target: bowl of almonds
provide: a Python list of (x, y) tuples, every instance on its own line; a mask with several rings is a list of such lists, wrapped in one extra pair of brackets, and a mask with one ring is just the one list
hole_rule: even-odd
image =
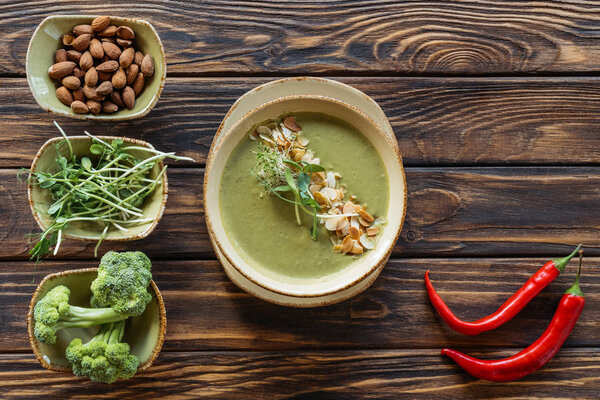
[(147, 114), (157, 102), (164, 86), (166, 71), (165, 55), (160, 38), (152, 26), (144, 20), (120, 17), (60, 15), (48, 17), (42, 21), (31, 38), (28, 49), (26, 64), (27, 80), (35, 99), (42, 108), (54, 114), (81, 119), (124, 120), (139, 118)]

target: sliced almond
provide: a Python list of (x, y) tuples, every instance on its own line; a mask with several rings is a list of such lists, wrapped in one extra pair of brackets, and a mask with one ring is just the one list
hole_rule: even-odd
[(354, 255), (358, 255), (363, 253), (363, 248), (357, 241), (353, 241), (353, 246), (352, 250), (351, 250)]
[(326, 178), (327, 186), (331, 188), (335, 188), (336, 186), (336, 180), (332, 172), (327, 172)]
[(345, 219), (342, 217), (334, 217), (330, 218), (326, 218), (325, 221), (325, 226), (327, 230), (331, 231), (335, 231), (339, 221)]
[(309, 191), (314, 195), (315, 193), (320, 191), (322, 188), (322, 186), (321, 185), (311, 184), (309, 187)]
[(306, 147), (308, 145), (309, 141), (304, 135), (298, 135), (296, 141), (297, 139), (297, 143), (301, 145), (302, 147)]
[(362, 226), (367, 227), (371, 226), (371, 223), (367, 221), (361, 217), (359, 215), (358, 220), (358, 221)]
[(360, 229), (360, 225), (358, 219), (358, 217), (354, 216), (351, 217), (350, 225), (355, 228)]
[(312, 195), (314, 195), (314, 199), (316, 200), (318, 204), (323, 205), (328, 205), (330, 204), (330, 200), (319, 192), (316, 192)]
[(360, 230), (355, 227), (351, 226), (349, 229), (349, 235), (355, 240), (359, 240), (360, 238)]
[(346, 214), (350, 214), (355, 212), (354, 204), (350, 201), (348, 201), (344, 204), (343, 209), (343, 213)]
[(339, 195), (337, 191), (334, 189), (328, 187), (324, 187), (320, 192), (322, 195), (332, 201), (333, 201), (337, 200)]
[(367, 235), (370, 236), (374, 236), (378, 234), (380, 230), (380, 228), (378, 227), (368, 227), (366, 230)]
[(342, 252), (343, 246), (342, 244), (337, 244), (339, 245), (334, 245), (333, 249), (334, 251), (334, 252), (338, 253)]
[(367, 212), (363, 209), (361, 208), (362, 209), (358, 210), (359, 216), (365, 221), (371, 223), (374, 221), (374, 218)]
[(284, 119), (283, 124), (289, 129), (294, 132), (300, 132), (302, 128), (297, 124), (296, 119), (295, 117), (290, 115)]
[(345, 254), (351, 251), (353, 251), (352, 250), (354, 246), (354, 242), (350, 236), (348, 235), (343, 239), (342, 244), (342, 253)]
[(375, 244), (375, 241), (369, 238), (367, 234), (362, 234), (359, 239), (360, 243), (364, 248), (369, 250), (374, 248)]
[(293, 138), (293, 132), (284, 125), (282, 123), (280, 126), (280, 129), (283, 135), (286, 139), (291, 141)]
[(349, 230), (349, 223), (348, 218), (344, 217), (340, 217), (338, 220), (338, 222), (335, 230), (339, 230), (343, 232), (345, 232), (348, 228)]

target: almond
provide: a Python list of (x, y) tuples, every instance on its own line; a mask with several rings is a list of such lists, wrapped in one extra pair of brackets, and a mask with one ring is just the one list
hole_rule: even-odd
[(89, 51), (85, 51), (82, 55), (79, 61), (79, 66), (80, 66), (82, 70), (86, 71), (92, 67), (94, 63), (93, 57)]
[(124, 105), (129, 109), (133, 109), (135, 102), (135, 94), (133, 90), (130, 86), (126, 86), (123, 90), (122, 93), (122, 97)]
[(116, 40), (116, 43), (120, 45), (125, 48), (132, 46), (133, 41), (124, 39), (118, 38)]
[(94, 19), (91, 24), (92, 28), (94, 32), (99, 32), (104, 30), (110, 23), (110, 18), (107, 16), (101, 16)]
[(108, 72), (98, 72), (98, 78), (99, 82), (101, 82), (108, 81), (112, 79), (112, 73)]
[(104, 101), (102, 104), (102, 111), (106, 113), (112, 113), (118, 111), (118, 106), (110, 101)]
[(72, 74), (77, 78), (81, 80), (84, 76), (82, 69), (75, 67)]
[(102, 46), (106, 55), (112, 59), (118, 59), (122, 52), (121, 50), (116, 44), (108, 42), (102, 42)]
[(71, 45), (75, 50), (79, 51), (83, 51), (87, 49), (90, 43), (91, 39), (91, 35), (89, 34), (83, 34), (79, 36), (78, 36), (72, 41)]
[(57, 98), (64, 104), (69, 107), (73, 101), (73, 97), (71, 93), (66, 87), (62, 86), (56, 90), (56, 92)]
[(284, 126), (294, 132), (298, 132), (301, 131), (301, 127), (299, 127), (294, 116), (289, 116), (285, 118), (283, 122)]
[(102, 106), (100, 102), (92, 100), (87, 100), (85, 103), (92, 114), (98, 114), (101, 110)]
[(70, 46), (75, 38), (73, 34), (69, 33), (64, 35), (63, 34), (62, 40), (63, 44), (67, 46)]
[(68, 76), (64, 78), (63, 78), (62, 82), (63, 86), (67, 88), (67, 89), (74, 90), (78, 89), (81, 85), (81, 81), (77, 78), (74, 76)]
[(124, 104), (121, 95), (118, 91), (113, 91), (110, 96), (112, 102), (116, 104), (118, 107), (123, 108), (124, 106)]
[(67, 61), (67, 51), (64, 49), (60, 49), (55, 52), (55, 56), (54, 57), (55, 63), (66, 61)]
[(99, 31), (98, 36), (105, 38), (110, 38), (116, 35), (117, 27), (113, 25), (109, 25), (111, 26), (108, 26), (100, 32)]
[(85, 96), (83, 92), (83, 90), (80, 86), (80, 88), (73, 91), (72, 90), (73, 99), (76, 100), (81, 101), (85, 101)]
[(154, 72), (154, 63), (152, 57), (148, 54), (146, 55), (145, 55), (143, 59), (140, 67), (141, 71), (146, 78), (152, 76)]
[(135, 81), (139, 72), (139, 66), (136, 64), (131, 64), (127, 69), (126, 73), (127, 77), (127, 84), (130, 85)]
[(89, 109), (86, 104), (80, 101), (73, 101), (70, 106), (74, 113), (81, 114), (87, 113), (89, 110)]
[(64, 61), (52, 65), (48, 71), (48, 75), (53, 79), (61, 79), (71, 74), (76, 64), (71, 61)]
[(105, 98), (96, 93), (96, 87), (92, 87), (85, 85), (83, 86), (83, 90), (84, 96), (88, 99), (97, 101), (101, 101)]
[(77, 63), (79, 63), (80, 59), (81, 59), (82, 53), (78, 51), (74, 50), (68, 50), (66, 54), (68, 60)]
[(89, 50), (93, 58), (99, 59), (104, 57), (104, 50), (102, 44), (98, 39), (95, 38), (90, 41)]
[(105, 96), (109, 95), (113, 90), (113, 86), (111, 82), (109, 81), (103, 81), (96, 89), (96, 94), (97, 94), (104, 97)]
[(120, 26), (119, 28), (118, 26), (116, 33), (117, 37), (122, 39), (131, 40), (135, 38), (135, 34), (133, 30), (129, 27), (125, 26)]
[(83, 25), (78, 25), (74, 27), (72, 31), (75, 36), (79, 36), (83, 34), (88, 34), (92, 35), (93, 34), (93, 30), (91, 25), (85, 24), (81, 24)]
[(132, 87), (136, 96), (143, 90), (145, 82), (144, 76), (142, 73), (138, 73), (138, 75), (136, 79), (133, 83)]
[(104, 37), (100, 40), (103, 42), (105, 42), (116, 43), (115, 39), (111, 37)]
[(360, 209), (359, 211), (358, 209), (359, 216), (365, 221), (370, 223), (374, 221), (374, 218), (368, 213), (362, 209)]
[(129, 67), (132, 63), (135, 55), (135, 49), (131, 47), (127, 47), (121, 54), (119, 58), (119, 62), (121, 66), (121, 67), (125, 68)]
[(144, 57), (144, 55), (142, 52), (138, 51), (136, 51), (134, 58), (134, 63), (138, 65), (139, 66), (141, 66), (142, 61)]
[(119, 69), (113, 74), (111, 82), (115, 89), (122, 89), (127, 83), (126, 75), (124, 70), (123, 67), (119, 67)]
[(95, 86), (98, 82), (98, 74), (96, 68), (92, 67), (86, 72), (85, 77), (85, 83), (86, 85), (91, 87)]
[(104, 62), (96, 67), (97, 71), (100, 72), (113, 72), (117, 70), (119, 66), (118, 62), (114, 60), (112, 60)]

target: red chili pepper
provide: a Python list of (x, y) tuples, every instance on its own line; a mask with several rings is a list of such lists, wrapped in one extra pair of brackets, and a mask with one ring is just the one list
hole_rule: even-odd
[(454, 315), (435, 290), (429, 278), (429, 269), (425, 275), (425, 281), (428, 294), (431, 302), (438, 312), (440, 316), (450, 327), (456, 331), (466, 335), (476, 335), (486, 331), (494, 329), (502, 325), (511, 319), (516, 315), (536, 296), (563, 271), (566, 265), (579, 249), (581, 244), (570, 255), (561, 259), (550, 261), (544, 265), (514, 294), (495, 312), (485, 317), (473, 322), (467, 322), (460, 319)]
[(575, 282), (565, 293), (561, 300), (553, 318), (545, 332), (530, 346), (513, 356), (505, 359), (497, 360), (481, 360), (451, 349), (446, 348), (441, 351), (441, 355), (446, 355), (454, 360), (467, 372), (477, 378), (492, 381), (510, 381), (519, 379), (539, 369), (556, 354), (572, 331), (584, 307), (585, 300), (579, 286), (579, 279), (581, 267), (581, 258)]

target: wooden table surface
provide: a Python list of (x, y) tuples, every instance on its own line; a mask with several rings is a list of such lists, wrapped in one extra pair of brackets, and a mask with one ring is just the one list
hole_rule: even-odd
[[(256, 1), (26, 1), (0, 1), (0, 340), (0, 398), (220, 398), (247, 399), (291, 397), (298, 399), (343, 398), (597, 398), (600, 387), (600, 207), (600, 1), (501, 1)], [(152, 22), (164, 42), (169, 73), (163, 94), (155, 109), (143, 119), (113, 124), (57, 119), (70, 135), (92, 132), (145, 139), (160, 149), (196, 158), (198, 164), (173, 164), (169, 170), (170, 195), (165, 216), (150, 238), (133, 243), (102, 245), (102, 250), (140, 249), (152, 257), (154, 277), (167, 303), (168, 329), (162, 353), (150, 371), (110, 386), (43, 369), (31, 353), (26, 334), (26, 312), (32, 292), (44, 275), (62, 270), (97, 265), (91, 244), (65, 241), (59, 256), (34, 268), (27, 255), (25, 234), (39, 231), (28, 208), (25, 187), (16, 182), (17, 169), (28, 166), (41, 144), (57, 134), (52, 117), (37, 106), (25, 81), (25, 55), (28, 41), (38, 23), (47, 15), (80, 13), (140, 17)], [(231, 104), (247, 90), (278, 77), (297, 75), (331, 76), (369, 94), (381, 105), (393, 125), (404, 160), (408, 185), (408, 210), (403, 232), (382, 275), (365, 293), (340, 304), (316, 309), (289, 309), (265, 303), (241, 291), (227, 279), (211, 248), (204, 222), (202, 199), (203, 168), (214, 133)], [(580, 241), (587, 247), (581, 288), (586, 294), (586, 308), (565, 347), (543, 369), (519, 381), (501, 384), (475, 380), (438, 352), (445, 345), (489, 359), (510, 355), (529, 345), (545, 330), (562, 293), (573, 281), (575, 263), (512, 321), (497, 330), (474, 337), (461, 336), (443, 325), (428, 302), (423, 283), (424, 270), (430, 269), (437, 288), (459, 316), (473, 320), (494, 310), (547, 259), (565, 255)]]

